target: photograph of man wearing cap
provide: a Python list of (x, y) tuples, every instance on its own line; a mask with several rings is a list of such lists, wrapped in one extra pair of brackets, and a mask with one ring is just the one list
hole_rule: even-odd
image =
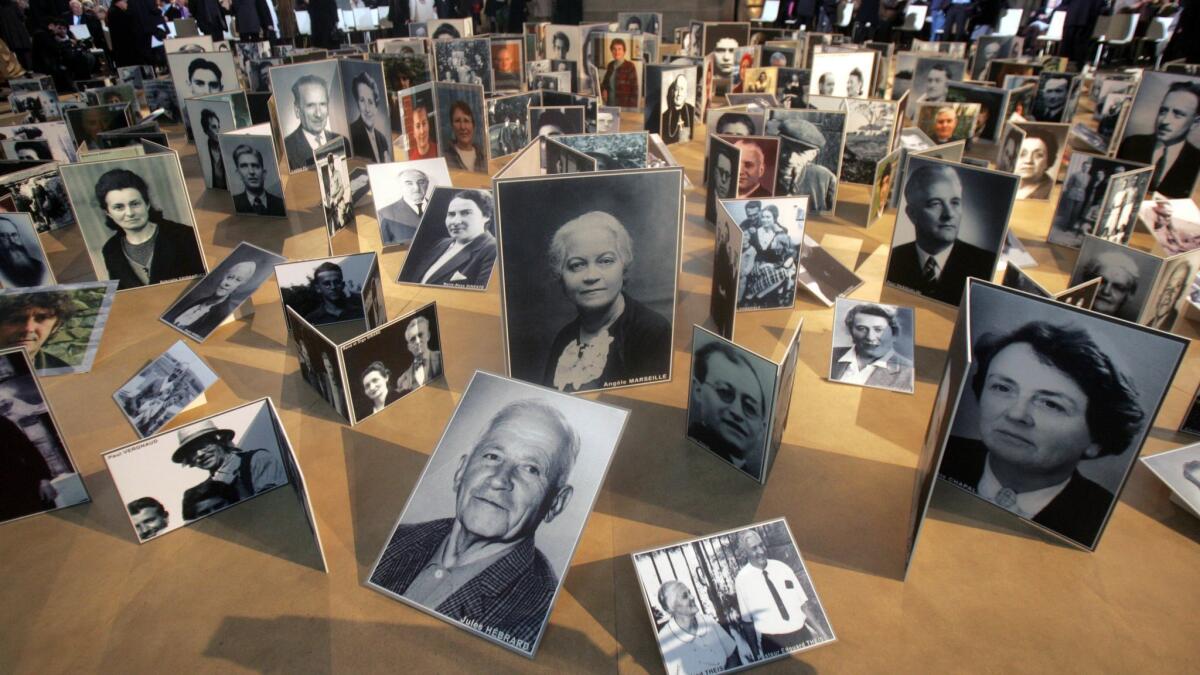
[(233, 443), (235, 432), (228, 429), (220, 429), (211, 421), (205, 421), (178, 431), (179, 446), (172, 455), (172, 461), (183, 466), (204, 469), (210, 474), (206, 481), (185, 491), (183, 497), (185, 517), (188, 518), (189, 505), (198, 502), (199, 494), (213, 491), (206, 483), (220, 483), (229, 487), (227, 493), (236, 496), (230, 503), (242, 500), (278, 486), (288, 483), (288, 477), (278, 456), (272, 451), (264, 449), (244, 450)]
[(779, 133), (785, 137), (781, 145), (777, 184), (775, 196), (809, 196), (809, 208), (817, 212), (832, 211), (836, 197), (837, 179), (832, 171), (817, 162), (827, 141), (817, 126), (807, 120), (791, 118), (779, 122)]

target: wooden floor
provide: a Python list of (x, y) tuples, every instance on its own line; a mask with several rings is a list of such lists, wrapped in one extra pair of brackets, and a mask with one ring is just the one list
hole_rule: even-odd
[[(865, 228), (841, 218), (810, 219), (808, 231), (867, 280), (852, 296), (917, 307), (916, 392), (906, 395), (827, 382), (833, 311), (803, 296), (796, 310), (744, 313), (738, 323), (739, 342), (762, 353), (774, 351), (791, 322), (803, 317), (803, 335), (789, 427), (768, 484), (761, 488), (684, 440), (690, 325), (707, 321), (713, 239), (703, 220), (703, 191), (689, 189), (679, 282), (673, 381), (598, 395), (635, 411), (572, 563), (536, 659), (530, 661), (364, 588), (361, 584), (474, 369), (503, 372), (497, 276), (487, 293), (427, 290), (385, 282), (389, 317), (432, 299), (439, 303), (447, 377), (351, 430), (301, 379), (295, 354), (287, 346), (277, 290), (271, 280), (254, 296), (256, 315), (218, 330), (196, 351), (221, 375), (203, 408), (186, 413), (175, 425), (266, 395), (274, 398), (306, 475), (331, 570), (323, 574), (300, 510), (288, 491), (276, 491), (149, 544), (139, 546), (99, 454), (136, 438), (111, 396), (142, 365), (181, 337), (156, 318), (186, 287), (176, 284), (118, 294), (92, 373), (46, 379), (45, 387), (94, 502), (0, 527), (0, 673), (379, 672), (662, 672), (654, 637), (628, 553), (772, 517), (787, 516), (839, 641), (763, 668), (761, 672), (1198, 672), (1200, 626), (1200, 522), (1168, 501), (1168, 489), (1137, 465), (1096, 554), (1077, 551), (954, 489), (938, 486), (908, 580), (901, 582), (914, 469), (935, 394), (955, 313), (881, 284), (894, 215)], [(245, 240), (298, 260), (326, 254), (314, 173), (291, 176), (286, 185), (288, 221), (232, 216), (229, 194), (204, 190), (195, 151), (175, 133), (210, 265)], [(1054, 203), (1018, 203), (1012, 223), (1040, 264), (1029, 273), (1053, 291), (1064, 289), (1075, 253), (1043, 244)], [(1174, 432), (1200, 379), (1200, 363), (1191, 352), (1144, 448), (1153, 454), (1194, 440)], [(92, 275), (77, 230), (44, 238), (62, 281), (85, 280)], [(337, 253), (379, 249), (378, 228), (369, 202), (357, 212), (357, 231), (338, 235)], [(842, 185), (840, 214), (859, 219), (869, 195), (862, 187)], [(703, 143), (675, 148), (692, 181), (699, 186)], [(396, 248), (382, 254), (384, 276), (394, 280), (406, 253)], [(485, 177), (454, 173), (459, 186), (488, 186)], [(1196, 324), (1183, 322), (1183, 335), (1195, 338)], [(627, 131), (639, 124), (637, 115), (622, 120)]]

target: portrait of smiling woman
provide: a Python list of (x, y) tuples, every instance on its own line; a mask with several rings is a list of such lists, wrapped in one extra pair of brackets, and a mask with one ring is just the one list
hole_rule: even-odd
[(488, 156), (483, 134), (484, 126), (479, 123), (484, 109), (483, 88), (476, 85), (460, 85), (436, 83), (438, 103), (439, 128), (451, 130), (449, 134), (442, 133), (442, 153), (450, 168), (481, 173), (488, 173)]

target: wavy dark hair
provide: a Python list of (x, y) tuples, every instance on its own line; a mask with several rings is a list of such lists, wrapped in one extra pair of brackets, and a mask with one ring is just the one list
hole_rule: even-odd
[(134, 189), (138, 191), (147, 205), (150, 221), (161, 222), (163, 218), (163, 212), (153, 206), (150, 197), (149, 188), (145, 180), (137, 174), (127, 169), (113, 169), (100, 176), (95, 185), (94, 192), (99, 207), (105, 214), (105, 224), (108, 228), (117, 232), (124, 231), (107, 215), (106, 197), (109, 192), (124, 189)]

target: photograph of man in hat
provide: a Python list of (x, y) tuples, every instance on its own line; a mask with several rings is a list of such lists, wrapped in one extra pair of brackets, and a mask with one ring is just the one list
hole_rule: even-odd
[(783, 120), (779, 126), (779, 133), (784, 136), (780, 149), (780, 157), (775, 196), (809, 196), (809, 208), (816, 212), (827, 212), (832, 210), (835, 202), (838, 182), (834, 172), (818, 162), (826, 143), (825, 135), (811, 121), (793, 118)]
[[(236, 494), (239, 501), (289, 482), (281, 461), (275, 453), (265, 449), (243, 450), (233, 443), (234, 431), (227, 429), (220, 429), (211, 421), (207, 421), (185, 428), (178, 432), (179, 446), (171, 456), (173, 462), (188, 467), (195, 467), (209, 471), (210, 475), (206, 482), (218, 482), (229, 486)], [(184, 492), (183, 501), (185, 505), (193, 501), (192, 493), (201, 486), (195, 486)]]

